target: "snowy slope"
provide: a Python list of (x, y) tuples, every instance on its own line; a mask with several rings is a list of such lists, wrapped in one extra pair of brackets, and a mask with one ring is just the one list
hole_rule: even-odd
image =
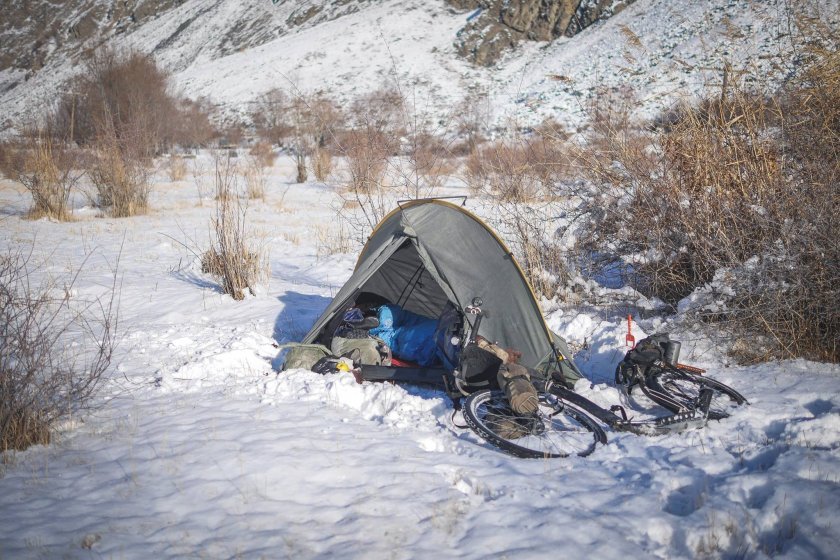
[[(248, 114), (250, 102), (272, 87), (324, 92), (343, 103), (380, 86), (398, 83), (423, 115), (445, 119), (471, 88), (489, 93), (498, 124), (513, 118), (526, 125), (550, 116), (573, 127), (584, 121), (586, 105), (606, 88), (624, 97), (641, 114), (649, 115), (673, 103), (676, 96), (693, 95), (707, 85), (715, 85), (725, 62), (754, 69), (757, 76), (768, 76), (769, 56), (788, 48), (790, 25), (784, 0), (768, 0), (763, 2), (640, 0), (610, 19), (588, 28), (574, 38), (545, 43), (523, 43), (492, 69), (476, 68), (457, 57), (453, 43), (469, 14), (457, 12), (440, 0), (388, 0), (342, 3), (315, 1), (273, 4), (267, 0), (222, 1), (190, 0), (111, 40), (116, 46), (150, 52), (175, 75), (175, 86), (190, 97), (209, 96), (225, 113)], [(78, 52), (52, 58), (44, 69), (25, 82), (20, 71), (0, 71), (0, 113), (13, 121), (52, 102), (64, 81), (80, 68)], [(835, 29), (840, 25), (840, 0), (814, 0), (814, 16)], [(292, 26), (311, 7), (324, 7), (314, 17)]]
[[(34, 259), (48, 259), (40, 273), (58, 278), (87, 258), (74, 298), (100, 293), (110, 280), (110, 270), (120, 252), (121, 344), (95, 410), (63, 427), (54, 444), (7, 455), (0, 465), (0, 558), (185, 558), (416, 558), (555, 557), (613, 559), (640, 558), (831, 558), (840, 545), (836, 522), (840, 507), (840, 367), (801, 361), (730, 368), (707, 339), (684, 338), (684, 358), (746, 394), (752, 404), (702, 430), (652, 438), (609, 432), (609, 443), (585, 459), (524, 460), (507, 457), (452, 422), (453, 406), (441, 392), (425, 388), (354, 382), (350, 376), (321, 376), (307, 371), (275, 372), (276, 342), (299, 339), (351, 272), (354, 254), (320, 255), (318, 238), (335, 223), (336, 187), (320, 184), (289, 185), (295, 165), (284, 157), (272, 169), (266, 203), (252, 202), (249, 218), (270, 249), (271, 279), (257, 295), (238, 303), (223, 295), (182, 243), (199, 252), (205, 246), (212, 206), (200, 205), (192, 180), (173, 183), (157, 177), (149, 216), (117, 220), (98, 217), (77, 197), (74, 223), (22, 220), (29, 199), (9, 181), (0, 181), (0, 249), (36, 243)], [(582, 308), (553, 309), (548, 324), (582, 349), (575, 357), (587, 376), (575, 389), (605, 406), (622, 402), (610, 379), (623, 350), (625, 321), (606, 310)], [(667, 326), (654, 316), (633, 326), (636, 337)], [(649, 405), (637, 401), (631, 411), (649, 414)]]

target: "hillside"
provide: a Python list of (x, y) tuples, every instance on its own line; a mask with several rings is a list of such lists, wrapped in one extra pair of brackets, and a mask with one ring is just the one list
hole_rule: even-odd
[[(505, 51), (492, 69), (477, 65), (463, 57), (461, 32), (470, 32), (477, 24), (469, 3), (415, 0), (273, 2), (269, 0), (154, 2), (109, 3), (93, 0), (70, 2), (57, 9), (19, 0), (12, 3), (0, 31), (5, 47), (0, 70), (0, 126), (6, 129), (35, 114), (52, 102), (67, 80), (82, 68), (86, 50), (102, 44), (149, 53), (174, 75), (174, 86), (189, 97), (207, 96), (227, 115), (246, 115), (254, 98), (274, 87), (324, 92), (343, 104), (384, 84), (398, 84), (414, 101), (418, 112), (434, 119), (445, 119), (470, 90), (488, 93), (497, 123), (513, 118), (525, 125), (549, 116), (574, 127), (582, 124), (587, 104), (605, 90), (621, 93), (642, 113), (653, 113), (674, 102), (675, 96), (690, 95), (717, 81), (724, 63), (755, 68), (757, 75), (767, 75), (771, 56), (785, 45), (790, 29), (783, 0), (750, 3), (721, 0), (699, 3), (662, 0), (640, 0), (606, 20), (597, 20), (573, 37), (559, 36), (551, 41), (520, 41)], [(840, 10), (838, 0), (819, 0), (815, 17), (836, 28)], [(42, 21), (32, 15), (46, 12)], [(131, 4), (135, 10), (117, 9)]]

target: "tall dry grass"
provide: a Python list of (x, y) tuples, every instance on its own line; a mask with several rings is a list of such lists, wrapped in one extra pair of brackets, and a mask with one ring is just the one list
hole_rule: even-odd
[(580, 168), (597, 185), (584, 210), (587, 226), (581, 236), (580, 248), (590, 254), (623, 261), (628, 281), (639, 290), (673, 305), (696, 290), (694, 303), (683, 302), (698, 318), (726, 326), (741, 342), (735, 346), (742, 360), (800, 356), (838, 361), (840, 357), (840, 255), (836, 215), (840, 215), (840, 62), (836, 49), (812, 47), (800, 61), (800, 72), (773, 96), (760, 95), (733, 81), (700, 104), (681, 106), (664, 120), (658, 129), (634, 129), (619, 120), (597, 136), (596, 141), (578, 153)]
[(36, 127), (28, 131), (25, 141), (21, 143), (13, 160), (13, 175), (26, 189), (30, 193), (33, 202), (29, 212), (30, 217), (36, 219), (43, 217), (59, 220), (68, 220), (72, 217), (69, 204), (71, 191), (76, 188), (84, 174), (82, 153), (55, 136), (49, 128)]
[(97, 124), (98, 132), (95, 144), (95, 160), (88, 172), (91, 182), (95, 189), (95, 200), (98, 206), (106, 209), (114, 217), (128, 217), (147, 213), (151, 189), (150, 178), (153, 152), (150, 151), (154, 144), (148, 138), (149, 131), (145, 126), (145, 122), (142, 118), (129, 124), (124, 124), (119, 133), (111, 114), (106, 112), (102, 120)]
[(247, 199), (239, 196), (237, 182), (238, 174), (235, 162), (225, 155), (218, 155), (215, 160), (216, 209), (211, 224), (214, 238), (210, 248), (202, 256), (201, 263), (202, 271), (217, 277), (224, 292), (237, 300), (243, 300), (248, 293), (253, 294), (257, 285), (267, 276), (267, 262), (261, 251), (255, 247), (254, 236), (248, 225), (248, 206)]
[(328, 148), (316, 147), (313, 152), (311, 158), (311, 163), (313, 174), (318, 181), (325, 182), (329, 177), (333, 169), (333, 157)]
[(470, 191), (474, 196), (485, 195), (507, 202), (517, 202), (524, 203), (551, 198), (555, 192), (556, 184), (568, 177), (570, 168), (569, 157), (564, 147), (565, 137), (553, 128), (547, 126), (527, 135), (517, 132), (509, 138), (490, 143), (484, 143), (467, 157), (464, 169), (464, 179)]
[(186, 178), (188, 170), (186, 161), (181, 155), (172, 155), (168, 160), (166, 168), (169, 179), (174, 182), (182, 181)]
[(245, 194), (250, 199), (258, 199), (265, 200), (267, 181), (267, 172), (264, 164), (264, 160), (255, 156), (247, 156), (243, 162), (241, 171), (245, 184)]

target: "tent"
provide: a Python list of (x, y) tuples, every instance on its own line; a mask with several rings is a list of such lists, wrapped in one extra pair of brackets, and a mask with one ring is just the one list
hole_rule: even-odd
[[(360, 253), (354, 272), (313, 326), (302, 342), (328, 344), (344, 312), (362, 294), (375, 296), (425, 317), (438, 318), (450, 302), (461, 313), (477, 296), (483, 301), (484, 316), (480, 325), (479, 334), (506, 347), (512, 347), (522, 351), (521, 364), (544, 372), (559, 368), (568, 379), (578, 379), (580, 374), (570, 357), (566, 342), (547, 327), (533, 291), (511, 252), (497, 235), (480, 219), (462, 207), (440, 199), (423, 199), (401, 203), (377, 225)], [(374, 366), (362, 369), (366, 379), (422, 379), (424, 371), (407, 372), (381, 366)]]

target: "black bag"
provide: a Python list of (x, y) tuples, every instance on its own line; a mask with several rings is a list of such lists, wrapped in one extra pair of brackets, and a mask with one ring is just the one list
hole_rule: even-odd
[(463, 350), (461, 354), (461, 370), (460, 374), (464, 382), (468, 385), (477, 388), (490, 386), (495, 387), (498, 385), (497, 380), (497, 376), (502, 360), (492, 353), (477, 346), (477, 344), (468, 344)]
[(624, 361), (646, 368), (658, 361), (663, 359), (667, 346), (670, 341), (668, 333), (657, 333), (642, 340), (632, 349), (625, 355)]
[(312, 367), (311, 371), (321, 374), (336, 373), (338, 372), (338, 365), (340, 358), (333, 356), (325, 356), (317, 361)]
[(672, 344), (667, 333), (657, 333), (638, 342), (634, 348), (627, 352), (623, 360), (617, 365), (615, 373), (615, 382), (617, 386), (624, 386), (629, 394), (634, 386), (641, 381), (638, 375), (647, 376), (651, 367), (658, 361), (662, 361), (669, 344)]

